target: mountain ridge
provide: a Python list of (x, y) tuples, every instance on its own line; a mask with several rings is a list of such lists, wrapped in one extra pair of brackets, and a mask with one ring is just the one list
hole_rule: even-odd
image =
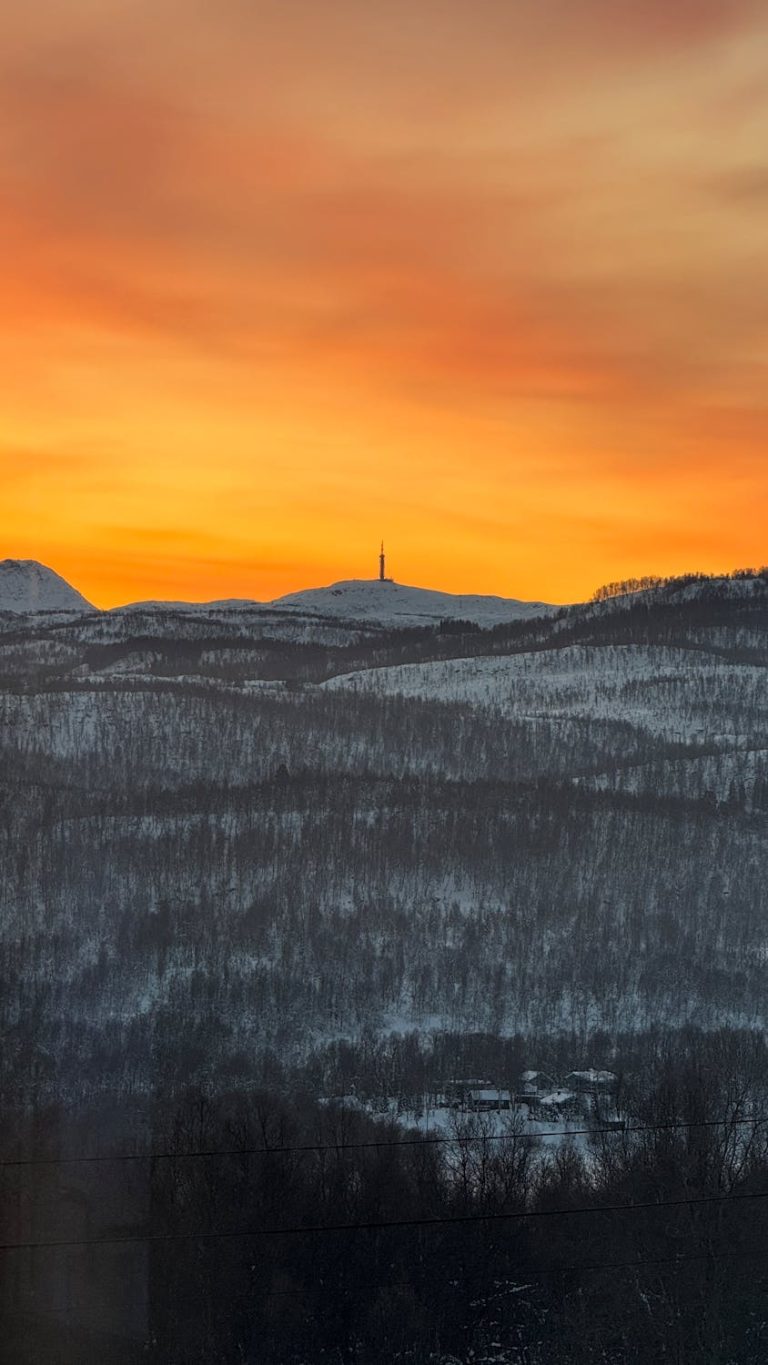
[(551, 612), (556, 608), (542, 602), (530, 602), (495, 595), (459, 594), (401, 584), (391, 580), (365, 580), (354, 579), (338, 581), (326, 587), (304, 590), (275, 599), (270, 605), (278, 609), (303, 611), (350, 620), (388, 619), (403, 624), (426, 624), (446, 619), (466, 620), (478, 625), (495, 625)]
[(293, 592), (267, 601), (248, 598), (224, 598), (201, 602), (157, 599), (129, 602), (107, 610), (96, 607), (55, 571), (35, 560), (6, 559), (0, 562), (0, 614), (21, 616), (63, 612), (116, 617), (133, 613), (183, 613), (191, 617), (206, 613), (254, 613), (267, 619), (298, 618), (331, 628), (335, 625), (384, 628), (432, 627), (448, 621), (486, 630), (548, 618), (568, 617), (575, 608), (597, 617), (638, 608), (649, 601), (674, 603), (725, 593), (729, 599), (748, 599), (764, 591), (766, 570), (743, 570), (728, 574), (690, 574), (662, 580), (641, 589), (564, 605), (510, 598), (492, 594), (453, 593), (398, 583), (391, 579), (349, 579)]
[[(207, 610), (258, 610), (304, 614), (327, 620), (371, 622), (408, 626), (428, 625), (451, 619), (488, 627), (550, 613), (557, 608), (542, 602), (529, 602), (497, 595), (459, 594), (401, 584), (389, 579), (351, 579), (287, 594), (269, 601), (246, 598), (217, 599), (207, 602), (156, 600), (132, 602), (110, 609), (110, 615), (137, 611), (181, 611), (195, 613)], [(56, 572), (35, 560), (6, 560), (0, 563), (0, 611), (19, 615), (63, 611), (100, 611)]]

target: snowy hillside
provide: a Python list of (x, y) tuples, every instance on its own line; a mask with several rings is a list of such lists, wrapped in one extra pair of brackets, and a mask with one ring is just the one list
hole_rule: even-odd
[[(309, 611), (306, 594), (281, 606), (137, 607), (130, 611), (10, 617), (0, 638), (0, 729), (4, 737), (0, 833), (0, 954), (17, 989), (15, 1020), (35, 992), (34, 1042), (49, 1099), (71, 1084), (154, 1086), (160, 1053), (169, 1072), (201, 1084), (216, 1074), (254, 1079), (289, 1057), (327, 1094), (344, 1094), (370, 1068), (369, 1096), (392, 1095), (384, 1048), (401, 1048), (419, 1098), (426, 1089), (411, 1033), (429, 1050), (443, 1034), (454, 1039), (433, 1067), (436, 1089), (450, 1076), (504, 1076), (485, 1058), (483, 1037), (537, 1039), (568, 1039), (567, 1069), (610, 1062), (590, 1040), (659, 1028), (766, 1027), (765, 822), (768, 811), (768, 577), (683, 585), (510, 622), (496, 629), (408, 629)], [(0, 1055), (0, 1083), (28, 1084), (30, 1049), (13, 1044)], [(370, 601), (400, 600), (409, 590), (378, 582), (351, 586)]]
[(36, 561), (7, 559), (0, 562), (0, 611), (18, 614), (45, 612), (71, 611), (79, 612), (95, 610), (90, 603), (58, 574)]
[(677, 648), (636, 645), (578, 646), (505, 656), (458, 659), (364, 670), (329, 680), (323, 687), (335, 690), (353, 689), (426, 701), (460, 703), (494, 710), (516, 722), (569, 720), (623, 722), (679, 743), (706, 742), (716, 737), (735, 743), (739, 740), (736, 700), (751, 719), (751, 728), (767, 724), (765, 668)]
[(548, 604), (491, 596), (446, 593), (375, 579), (371, 580), (344, 580), (323, 588), (306, 590), (277, 599), (269, 605), (283, 610), (288, 609), (343, 619), (418, 626), (449, 619), (462, 620), (486, 627), (543, 615), (553, 610)]

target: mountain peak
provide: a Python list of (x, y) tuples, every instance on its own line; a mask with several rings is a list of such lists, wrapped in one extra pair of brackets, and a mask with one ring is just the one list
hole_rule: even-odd
[(5, 559), (0, 562), (0, 612), (19, 614), (62, 611), (81, 612), (94, 610), (93, 606), (62, 577), (46, 566), (34, 560)]
[(541, 602), (529, 602), (493, 596), (448, 593), (405, 585), (390, 579), (355, 579), (336, 582), (326, 587), (304, 590), (276, 599), (271, 605), (280, 609), (302, 611), (314, 615), (364, 621), (373, 620), (404, 625), (426, 625), (445, 619), (467, 620), (482, 626), (490, 626), (549, 613), (552, 608)]

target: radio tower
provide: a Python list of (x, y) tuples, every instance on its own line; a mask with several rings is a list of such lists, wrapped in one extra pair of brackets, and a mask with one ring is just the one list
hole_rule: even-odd
[(383, 540), (382, 539), (379, 557), (379, 581), (382, 582), (386, 581), (385, 549)]

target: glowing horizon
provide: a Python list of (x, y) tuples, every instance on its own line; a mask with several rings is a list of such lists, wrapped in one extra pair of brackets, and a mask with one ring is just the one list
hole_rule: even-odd
[[(192, 605), (204, 605), (218, 601), (252, 601), (259, 605), (269, 605), (283, 597), (305, 590), (334, 587), (345, 582), (380, 582), (378, 570), (374, 573), (362, 572), (356, 576), (331, 579), (326, 582), (305, 583), (279, 593), (273, 598), (257, 598), (247, 593), (234, 592), (215, 597), (186, 595), (182, 589), (176, 597), (143, 596), (107, 602), (94, 600), (74, 581), (53, 564), (44, 564), (45, 568), (51, 569), (78, 591), (98, 610), (109, 610), (116, 607), (139, 605), (143, 602), (181, 602)], [(390, 573), (390, 566), (387, 562), (387, 582), (404, 588), (426, 589), (451, 595), (490, 596), (503, 599), (537, 601), (553, 606), (575, 605), (590, 600), (599, 588), (613, 585), (618, 580), (607, 580), (580, 597), (574, 597), (562, 602), (535, 595), (524, 600), (489, 588), (478, 592), (471, 591), (461, 586), (449, 588), (431, 583), (406, 581)], [(759, 565), (736, 565), (729, 568), (707, 571), (690, 568), (682, 574), (703, 572), (710, 576), (728, 577), (745, 570), (758, 570), (766, 567)], [(659, 574), (661, 579), (674, 575)], [(32, 562), (43, 563), (33, 558)], [(33, 557), (27, 556), (27, 562)]]
[(396, 580), (439, 589), (561, 602), (585, 599), (603, 582), (651, 573), (717, 572), (766, 561), (768, 401), (765, 237), (768, 213), (768, 14), (758, 0), (553, 0), (487, 1), (481, 12), (458, 0), (362, 6), (352, 0), (220, 0), (137, 0), (118, 8), (87, 0), (38, 0), (30, 15), (10, 6), (0, 17), (0, 280), (2, 284), (0, 417), (1, 557), (40, 559), (101, 607), (147, 598), (273, 598), (305, 587), (374, 574), (382, 531)]

